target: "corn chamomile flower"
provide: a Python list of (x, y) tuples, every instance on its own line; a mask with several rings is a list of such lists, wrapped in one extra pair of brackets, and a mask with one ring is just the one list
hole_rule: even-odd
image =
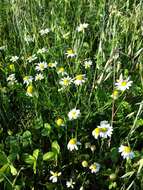
[(41, 36), (48, 34), (50, 31), (50, 29), (48, 28), (46, 28), (39, 31), (39, 32)]
[(37, 54), (42, 54), (47, 52), (48, 50), (48, 49), (44, 47), (40, 49), (38, 49)]
[(92, 135), (93, 135), (95, 139), (98, 139), (99, 136), (103, 138), (111, 137), (113, 129), (112, 126), (107, 122), (109, 121), (101, 121), (100, 124), (100, 126), (99, 126), (92, 131)]
[(116, 88), (121, 91), (125, 91), (126, 89), (130, 89), (128, 88), (132, 85), (133, 81), (129, 81), (129, 76), (127, 79), (123, 79), (122, 73), (117, 81), (118, 82), (114, 84), (117, 86)]
[(30, 64), (31, 62), (36, 60), (37, 59), (39, 58), (35, 55), (37, 54), (33, 54), (33, 55), (28, 57), (27, 60)]
[(37, 65), (35, 69), (38, 71), (45, 71), (43, 70), (47, 68), (47, 63), (43, 61), (44, 62), (37, 63)]
[(82, 160), (82, 166), (85, 167), (83, 168), (88, 167), (88, 163), (85, 159), (83, 162)]
[(86, 60), (85, 59), (84, 64), (85, 69), (87, 69), (91, 67), (92, 65), (92, 61), (90, 60)]
[(25, 76), (23, 79), (23, 84), (26, 84), (28, 86), (31, 82), (32, 84), (33, 77), (31, 76)]
[(51, 175), (49, 179), (50, 181), (51, 179), (52, 183), (56, 183), (58, 179), (59, 176), (61, 176), (61, 172), (56, 172), (50, 171)]
[(68, 141), (67, 149), (71, 151), (76, 150), (78, 150), (78, 146), (76, 145), (81, 145), (81, 143), (79, 142), (77, 142), (76, 138), (71, 138), (73, 139), (70, 139), (69, 143)]
[(56, 67), (58, 63), (55, 61), (56, 62), (52, 62), (48, 63), (48, 67), (52, 68)]
[(39, 73), (37, 73), (35, 77), (35, 81), (41, 81), (43, 78), (44, 80), (44, 78), (43, 74)]
[(116, 90), (113, 90), (113, 92), (111, 96), (115, 101), (118, 97), (119, 95), (119, 94), (118, 90), (114, 89)]
[(12, 74), (7, 77), (8, 85), (15, 85), (13, 84), (17, 83), (17, 81), (15, 77), (15, 74)]
[(85, 84), (86, 77), (85, 79), (85, 74), (78, 74), (80, 75), (76, 75), (76, 77), (74, 79), (74, 84), (78, 86), (83, 84), (84, 82)]
[(62, 118), (58, 118), (56, 121), (57, 126), (58, 126), (61, 127), (59, 126), (64, 126), (64, 120)]
[(89, 168), (91, 171), (91, 173), (97, 173), (98, 172), (100, 168), (100, 164), (99, 164), (95, 162), (95, 163), (90, 166)]
[(74, 183), (72, 179), (70, 179), (70, 180), (66, 182), (67, 189), (68, 188), (72, 188), (73, 190), (75, 183), (75, 181)]
[(65, 53), (67, 56), (67, 58), (72, 58), (76, 56), (76, 54), (74, 50), (72, 49), (68, 49), (66, 53)]
[(134, 153), (131, 149), (130, 146), (125, 146), (121, 145), (119, 148), (119, 152), (120, 152), (122, 157), (124, 158), (122, 159), (128, 159), (128, 158), (132, 159), (134, 157)]
[(72, 83), (72, 79), (68, 76), (66, 77), (61, 78), (61, 81), (60, 79), (59, 84), (63, 86), (63, 87), (67, 87), (68, 86)]
[(84, 32), (84, 31), (88, 26), (88, 24), (87, 23), (83, 23), (82, 25), (82, 23), (77, 27), (77, 31), (80, 32)]
[(68, 114), (68, 116), (69, 120), (73, 120), (78, 118), (78, 116), (79, 118), (81, 114), (79, 109), (74, 108), (74, 109), (71, 110)]
[(25, 35), (24, 39), (27, 44), (31, 42), (34, 42), (34, 38), (29, 35)]
[(57, 67), (57, 73), (62, 76), (67, 75), (67, 73), (66, 73), (64, 68), (63, 67), (59, 67), (58, 69)]
[(17, 56), (12, 56), (10, 60), (11, 62), (15, 62), (20, 58)]
[(32, 84), (28, 86), (26, 91), (26, 95), (32, 97), (33, 95), (34, 90)]

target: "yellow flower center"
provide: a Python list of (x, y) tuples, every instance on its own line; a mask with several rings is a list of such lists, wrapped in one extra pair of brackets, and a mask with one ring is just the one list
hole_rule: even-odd
[(88, 162), (87, 161), (83, 161), (82, 164), (83, 167), (87, 167), (88, 166)]
[(130, 153), (131, 152), (131, 148), (127, 146), (124, 147), (124, 152), (126, 153)]
[(66, 87), (69, 83), (69, 80), (68, 79), (64, 79), (63, 82)]
[(60, 126), (64, 123), (63, 119), (60, 118), (56, 120), (56, 124), (59, 126)]
[(27, 76), (26, 76), (22, 79), (27, 80), (30, 78)]
[(40, 69), (44, 69), (44, 64), (39, 64)]
[(13, 72), (15, 69), (14, 64), (10, 64), (9, 67)]
[(73, 138), (68, 142), (72, 145), (75, 145), (76, 144), (76, 140), (77, 139)]
[(54, 175), (52, 176), (57, 177), (58, 176), (58, 172), (56, 172), (52, 174)]
[(95, 130), (94, 130), (96, 135), (99, 135), (100, 131), (101, 131), (100, 128), (95, 128)]
[(113, 91), (113, 96), (117, 96), (118, 95), (118, 91), (116, 90)]
[(33, 86), (31, 84), (29, 87), (28, 85), (27, 92), (27, 93), (32, 94), (33, 92)]
[(126, 80), (125, 82), (124, 80), (121, 84), (121, 86), (126, 86), (127, 84)]
[(102, 133), (103, 132), (107, 132), (108, 129), (104, 127), (100, 129)]
[(92, 164), (94, 165), (91, 165), (90, 169), (92, 170), (96, 170), (97, 166), (96, 168), (96, 164)]
[(59, 71), (60, 72), (64, 72), (64, 68), (63, 67), (59, 68), (58, 72)]
[(67, 54), (71, 55), (75, 53), (74, 52), (72, 49), (68, 49), (70, 50), (67, 50)]
[(76, 80), (81, 80), (79, 81), (83, 80), (83, 75), (78, 75), (74, 78), (76, 78)]

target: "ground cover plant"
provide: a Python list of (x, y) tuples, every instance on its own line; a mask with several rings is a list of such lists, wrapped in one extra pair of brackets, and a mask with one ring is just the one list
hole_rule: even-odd
[(83, 190), (139, 190), (143, 189), (143, 116), (142, 112), (143, 106), (143, 0), (138, 0), (67, 0), (0, 0), (0, 30), (1, 34), (0, 41), (0, 190), (42, 190), (62, 190), (66, 189)]

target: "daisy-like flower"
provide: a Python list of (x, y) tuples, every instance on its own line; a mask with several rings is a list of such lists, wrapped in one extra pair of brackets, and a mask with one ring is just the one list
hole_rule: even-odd
[(25, 35), (24, 39), (26, 42), (27, 43), (34, 42), (34, 38), (29, 35)]
[(52, 62), (48, 63), (48, 67), (52, 68), (56, 67), (58, 63), (55, 61), (56, 62)]
[(122, 73), (119, 78), (120, 79), (116, 81), (118, 82), (114, 84), (116, 85), (118, 90), (123, 91), (125, 91), (126, 89), (130, 89), (128, 88), (132, 85), (133, 81), (129, 81), (129, 76), (127, 79), (123, 79)]
[(33, 55), (28, 57), (27, 60), (30, 64), (33, 60), (34, 61), (38, 58), (34, 53)]
[(72, 83), (72, 79), (68, 76), (63, 78), (59, 81), (59, 84), (63, 86), (63, 87), (67, 87), (68, 86)]
[(34, 90), (32, 85), (30, 85), (27, 87), (26, 94), (26, 95), (32, 97), (33, 96), (33, 92)]
[(15, 85), (13, 84), (17, 83), (17, 81), (15, 77), (15, 74), (12, 74), (8, 76), (7, 79), (9, 85)]
[(59, 176), (61, 176), (61, 172), (56, 172), (50, 171), (51, 175), (49, 179), (50, 181), (51, 179), (52, 183), (56, 183), (58, 179)]
[(77, 55), (73, 49), (68, 49), (66, 53), (65, 53), (67, 56), (67, 58), (72, 58), (76, 56)]
[(85, 79), (85, 74), (78, 74), (80, 75), (76, 75), (76, 77), (74, 79), (74, 84), (78, 86), (83, 84), (84, 82), (85, 84), (86, 77)]
[(78, 146), (76, 146), (82, 144), (80, 142), (76, 142), (78, 141), (74, 138), (71, 138), (73, 139), (69, 139), (71, 140), (69, 141), (67, 146), (68, 150), (73, 151), (74, 150), (78, 150)]
[(107, 122), (109, 121), (101, 121), (100, 124), (100, 126), (99, 126), (92, 131), (92, 135), (93, 135), (95, 139), (98, 139), (99, 136), (103, 138), (111, 137), (113, 129), (112, 126)]
[(88, 167), (88, 163), (85, 159), (83, 162), (82, 160), (82, 166), (84, 167)]
[(84, 64), (85, 69), (87, 69), (91, 67), (92, 63), (92, 61), (90, 60), (86, 60), (85, 59)]
[(47, 68), (47, 63), (43, 61), (44, 62), (37, 63), (36, 70), (39, 71), (45, 71), (43, 70)]
[(49, 33), (50, 31), (50, 29), (48, 28), (44, 29), (43, 29), (39, 31), (40, 35), (42, 36)]
[(130, 146), (123, 146), (122, 144), (119, 148), (119, 151), (124, 159), (128, 159), (129, 157), (131, 160), (134, 156), (134, 152), (131, 150)]
[(17, 56), (12, 56), (10, 60), (11, 62), (15, 62), (20, 58)]
[(58, 118), (56, 121), (57, 126), (58, 126), (61, 127), (59, 126), (64, 126), (64, 120), (62, 118)]
[(90, 166), (89, 168), (91, 171), (91, 173), (97, 173), (98, 172), (100, 168), (100, 164), (99, 164), (95, 162), (95, 163)]
[(73, 120), (78, 118), (78, 116), (79, 118), (81, 114), (79, 109), (74, 108), (74, 109), (71, 110), (68, 114), (69, 120)]
[(62, 67), (58, 68), (57, 67), (57, 72), (60, 76), (61, 74), (63, 76), (68, 74), (66, 73), (64, 68)]
[(75, 184), (76, 183), (72, 181), (74, 180), (70, 179), (70, 181), (67, 181), (66, 184), (67, 188), (72, 188), (73, 189)]
[(35, 77), (35, 81), (41, 81), (43, 78), (44, 80), (44, 78), (43, 74), (39, 73), (37, 73)]
[(82, 23), (77, 27), (77, 31), (80, 32), (84, 32), (84, 31), (88, 26), (90, 24), (84, 23), (82, 25)]
[(40, 49), (38, 49), (37, 54), (42, 54), (47, 52), (48, 50), (48, 49), (44, 47)]
[(26, 84), (28, 86), (31, 82), (32, 84), (33, 77), (31, 76), (25, 76), (23, 79), (23, 84)]
[(1, 51), (6, 49), (6, 46), (1, 46), (0, 49)]
[(117, 99), (119, 94), (118, 90), (114, 90), (111, 96), (115, 101)]

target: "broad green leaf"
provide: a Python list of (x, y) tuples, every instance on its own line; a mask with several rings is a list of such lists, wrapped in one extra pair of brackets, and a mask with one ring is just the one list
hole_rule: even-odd
[(35, 160), (35, 159), (32, 155), (26, 154), (24, 156), (24, 161), (29, 164), (32, 165), (33, 165), (33, 164)]
[(53, 141), (55, 142), (52, 142), (52, 151), (56, 151), (57, 154), (61, 153), (60, 152), (60, 147), (57, 141)]
[(55, 157), (55, 153), (53, 152), (48, 152), (43, 155), (43, 159), (44, 161), (53, 159)]

